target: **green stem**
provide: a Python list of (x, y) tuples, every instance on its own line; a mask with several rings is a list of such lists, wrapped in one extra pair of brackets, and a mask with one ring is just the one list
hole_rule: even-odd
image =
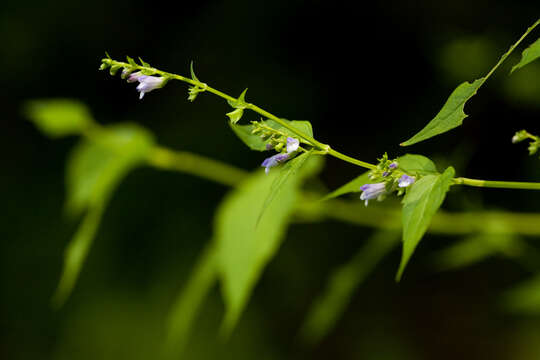
[[(296, 135), (312, 145), (323, 153), (336, 157), (342, 160), (364, 168), (373, 169), (377, 167), (372, 164), (350, 157), (332, 149), (328, 144), (321, 143), (312, 137), (291, 126), (285, 121), (269, 112), (251, 103), (245, 103), (245, 107), (263, 116), (276, 122)], [(185, 82), (203, 89), (208, 92), (212, 93), (224, 99), (232, 102), (237, 101), (237, 99), (211, 87), (204, 83), (175, 74), (162, 71), (155, 68), (138, 65), (131, 65), (131, 64), (110, 59), (105, 59), (109, 64), (137, 70), (145, 70), (164, 77)]]
[(148, 164), (160, 169), (173, 170), (188, 173), (207, 179), (229, 186), (236, 186), (247, 177), (248, 173), (243, 170), (215, 160), (191, 153), (187, 152), (172, 151), (165, 148), (156, 146), (150, 153), (148, 157)]
[(494, 72), (506, 59), (514, 50), (524, 39), (532, 30), (540, 24), (540, 19), (538, 19), (533, 25), (529, 27), (516, 43), (514, 43), (506, 53), (502, 55), (500, 59), (497, 63), (483, 79), (482, 83), (486, 81)]
[(492, 181), (476, 179), (471, 179), (462, 177), (458, 177), (453, 179), (454, 184), (471, 186), (475, 187), (496, 188), (517, 189), (536, 190), (540, 190), (540, 183), (526, 182), (519, 182), (497, 181)]
[[(530, 213), (514, 213), (499, 211), (488, 211), (459, 213), (450, 213), (440, 210), (434, 217), (428, 231), (434, 233), (456, 235), (462, 235), (489, 231), (491, 233), (510, 233), (526, 235), (540, 235), (540, 214)], [(353, 203), (337, 199), (333, 199), (322, 203), (318, 201), (321, 197), (320, 193), (302, 193), (301, 199), (298, 203), (298, 210), (299, 220), (304, 221), (320, 220), (322, 218), (332, 219), (359, 225), (384, 229), (399, 230), (401, 226), (401, 211), (395, 208), (373, 207), (366, 208), (359, 202)], [(228, 186), (236, 187), (249, 176), (248, 172), (230, 165), (192, 153), (175, 151), (160, 147), (155, 147), (148, 157), (148, 164), (159, 169), (177, 171), (197, 176)], [(503, 226), (485, 228), (487, 223), (497, 223)], [(456, 178), (461, 180), (465, 178)]]

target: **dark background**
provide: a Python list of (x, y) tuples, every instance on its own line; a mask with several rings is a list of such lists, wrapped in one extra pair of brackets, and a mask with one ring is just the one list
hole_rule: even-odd
[[(48, 305), (61, 271), (63, 249), (77, 225), (63, 216), (64, 162), (76, 139), (49, 140), (43, 136), (20, 114), (25, 99), (67, 97), (83, 100), (102, 124), (133, 120), (153, 131), (160, 144), (213, 157), (246, 169), (257, 169), (262, 154), (250, 152), (229, 132), (224, 113), (230, 111), (224, 101), (203, 93), (193, 104), (187, 101), (187, 87), (175, 82), (139, 101), (134, 86), (97, 70), (106, 50), (115, 59), (140, 56), (159, 69), (187, 75), (193, 59), (198, 78), (234, 96), (249, 86), (247, 99), (281, 117), (312, 121), (316, 138), (347, 154), (372, 162), (386, 150), (392, 158), (409, 152), (425, 154), (437, 160), (440, 168), (452, 163), (460, 176), (486, 179), (540, 181), (539, 159), (527, 156), (526, 145), (511, 145), (510, 138), (521, 127), (540, 134), (540, 67), (536, 63), (508, 78), (509, 67), (518, 60), (521, 49), (490, 79), (466, 107), (469, 116), (461, 128), (405, 150), (397, 146), (425, 125), (438, 111), (451, 91), (462, 81), (483, 77), (515, 40), (538, 18), (540, 5), (534, 1), (403, 1), (334, 3), (318, 1), (181, 1), (171, 5), (149, 2), (3, 1), (0, 7), (2, 123), (0, 135), (1, 165), (1, 320), (0, 357), (10, 359), (154, 359), (164, 335), (166, 313), (202, 247), (211, 236), (213, 211), (228, 189), (223, 186), (186, 175), (141, 168), (129, 175), (114, 194), (72, 298), (57, 312)], [(495, 259), (456, 272), (436, 273), (425, 260), (430, 251), (457, 239), (430, 236), (424, 241), (400, 285), (392, 281), (400, 256), (398, 250), (384, 261), (361, 289), (334, 332), (312, 350), (300, 346), (294, 338), (313, 297), (321, 291), (330, 270), (347, 259), (372, 231), (362, 227), (329, 223), (293, 226), (279, 254), (267, 269), (236, 332), (226, 345), (216, 339), (223, 308), (217, 288), (207, 302), (188, 347), (189, 359), (319, 358), (324, 359), (531, 359), (540, 357), (540, 323), (537, 318), (508, 315), (497, 307), (497, 294), (530, 274), (509, 260)], [(510, 211), (538, 211), (540, 195), (529, 191), (457, 189), (444, 205), (450, 210), (503, 209)], [(359, 173), (357, 168), (330, 158), (321, 177), (327, 188), (335, 188)], [(539, 36), (538, 28), (524, 44), (529, 44)]]

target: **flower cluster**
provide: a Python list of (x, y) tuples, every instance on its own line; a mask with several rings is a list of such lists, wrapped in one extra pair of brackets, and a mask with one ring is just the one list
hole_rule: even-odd
[(376, 199), (381, 202), (388, 194), (397, 191), (398, 195), (401, 195), (406, 191), (404, 190), (415, 182), (415, 177), (407, 175), (398, 169), (399, 165), (397, 161), (388, 159), (387, 154), (384, 154), (383, 158), (379, 159), (379, 163), (376, 169), (371, 170), (368, 177), (372, 180), (378, 180), (377, 182), (366, 184), (360, 187), (361, 194), (360, 199), (365, 201), (365, 205), (368, 205), (369, 200)]

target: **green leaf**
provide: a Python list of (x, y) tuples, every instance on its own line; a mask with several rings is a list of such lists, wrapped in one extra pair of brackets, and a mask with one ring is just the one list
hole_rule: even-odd
[(230, 106), (234, 108), (235, 110), (226, 114), (230, 119), (230, 123), (235, 124), (240, 120), (243, 115), (243, 110), (248, 107), (246, 106), (248, 105), (245, 101), (245, 95), (248, 89), (246, 88), (237, 99), (233, 100), (227, 100)]
[(54, 138), (81, 133), (93, 125), (94, 121), (89, 110), (84, 104), (79, 101), (70, 99), (45, 99), (43, 100), (32, 100), (27, 102), (24, 107), (24, 110), (29, 119), (47, 136)]
[(537, 40), (522, 52), (522, 57), (519, 63), (512, 67), (511, 72), (509, 73), (513, 73), (515, 70), (519, 69), (528, 64), (539, 58), (540, 58), (540, 38)]
[(284, 166), (280, 167), (278, 175), (273, 182), (271, 186), (267, 197), (260, 211), (256, 225), (258, 224), (264, 215), (266, 210), (273, 200), (278, 196), (282, 189), (290, 178), (294, 176), (301, 168), (312, 154), (312, 150), (301, 154), (293, 159), (288, 161)]
[(128, 62), (131, 66), (137, 66), (136, 62), (131, 57), (127, 56), (126, 57), (126, 58)]
[(330, 193), (320, 200), (325, 201), (349, 193), (356, 192), (360, 192), (360, 187), (370, 182), (369, 176), (369, 171), (364, 173), (352, 180)]
[(372, 236), (365, 244), (354, 256), (351, 261), (337, 268), (331, 275), (324, 291), (321, 295), (316, 298), (300, 331), (301, 337), (308, 343), (313, 344), (318, 342), (331, 331), (345, 310), (356, 289), (360, 286), (386, 254), (390, 252), (399, 239), (399, 232), (379, 231)]
[(143, 61), (141, 57), (138, 58), (142, 66), (146, 67), (150, 67), (152, 66), (148, 63)]
[(229, 194), (218, 208), (215, 223), (215, 230), (216, 248), (218, 252), (218, 268), (226, 309), (222, 330), (227, 334), (232, 330), (248, 300), (251, 292), (266, 265), (276, 253), (283, 239), (299, 194), (299, 188), (303, 180), (320, 169), (320, 157), (312, 157), (300, 170), (296, 176), (292, 176), (289, 181), (282, 184), (281, 191), (277, 192), (274, 199), (268, 206), (265, 214), (257, 225), (259, 215), (258, 210), (265, 204), (269, 189), (279, 176), (278, 172), (271, 172), (267, 174), (262, 171), (258, 171), (243, 182), (239, 187)]
[[(253, 134), (252, 132), (255, 128), (254, 124), (243, 125), (239, 125), (229, 122), (230, 126), (233, 131), (250, 149), (258, 151), (267, 151), (266, 147), (267, 141), (263, 140), (258, 134)], [(309, 121), (288, 120), (282, 119), (284, 121), (288, 123), (289, 125), (306, 134), (313, 138), (313, 132), (311, 124)], [(272, 120), (261, 121), (261, 123), (281, 132), (290, 137), (299, 138), (294, 133), (276, 122)]]
[(85, 259), (88, 253), (94, 237), (97, 231), (105, 206), (104, 202), (93, 206), (87, 213), (72, 239), (65, 250), (64, 259), (64, 264), (60, 280), (58, 286), (52, 299), (53, 306), (58, 307), (62, 306), (72, 292)]
[(66, 182), (68, 199), (66, 206), (70, 214), (78, 214), (88, 209), (88, 211), (78, 230), (69, 244), (66, 251), (62, 276), (56, 293), (53, 298), (57, 306), (61, 305), (67, 298), (71, 292), (87, 255), (98, 226), (103, 211), (113, 191), (117, 185), (128, 172), (145, 161), (147, 155), (153, 144), (151, 135), (143, 129), (134, 125), (122, 124), (103, 129), (90, 140), (83, 140), (73, 151), (67, 165), (67, 177)]
[(192, 79), (193, 80), (199, 82), (200, 82), (198, 78), (197, 78), (195, 74), (193, 65), (194, 63), (195, 62), (191, 61), (190, 66), (190, 71)]
[(213, 241), (203, 252), (196, 264), (190, 277), (185, 286), (178, 296), (169, 313), (168, 318), (167, 349), (172, 358), (179, 355), (185, 346), (187, 342), (191, 328), (204, 299), (217, 280), (217, 270), (216, 266), (217, 260), (217, 253)]
[(422, 237), (428, 228), (432, 218), (440, 207), (451, 184), (455, 173), (453, 167), (448, 167), (442, 175), (426, 175), (412, 185), (403, 199), (403, 210), (402, 214), (403, 234), (403, 249), (401, 261), (397, 275), (395, 280), (399, 281), (408, 262)]
[(108, 198), (116, 186), (127, 173), (145, 160), (147, 155), (153, 144), (153, 138), (146, 130), (133, 124), (119, 124), (105, 129), (91, 140), (82, 140), (73, 151), (68, 162), (66, 174), (66, 183), (68, 196), (67, 205), (68, 212), (77, 214), (97, 203), (101, 203)]
[(400, 169), (410, 174), (426, 175), (429, 174), (437, 173), (437, 169), (434, 163), (430, 159), (426, 157), (421, 155), (411, 154), (407, 154), (400, 157), (397, 160)]
[(230, 124), (234, 125), (235, 124), (242, 118), (243, 114), (243, 110), (242, 108), (238, 108), (228, 113), (226, 113), (230, 120)]
[(510, 311), (532, 315), (536, 315), (540, 314), (540, 275), (537, 275), (531, 279), (516, 286), (504, 294), (502, 301), (503, 305)]
[(458, 86), (452, 93), (438, 114), (419, 132), (408, 140), (400, 144), (402, 146), (408, 146), (425, 140), (450, 130), (461, 125), (463, 121), (467, 116), (464, 112), (464, 108), (465, 104), (471, 97), (475, 95), (479, 87), (485, 82), (486, 78), (481, 78), (474, 81), (473, 83), (465, 82)]

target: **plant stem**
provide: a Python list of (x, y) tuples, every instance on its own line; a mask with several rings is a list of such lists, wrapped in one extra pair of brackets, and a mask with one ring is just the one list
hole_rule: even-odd
[(527, 29), (525, 33), (521, 36), (519, 40), (513, 44), (507, 52), (501, 56), (500, 60), (497, 63), (483, 79), (482, 83), (486, 81), (494, 72), (506, 59), (514, 50), (524, 39), (532, 30), (540, 24), (540, 19), (538, 19), (534, 24)]
[[(481, 232), (500, 233), (512, 233), (526, 235), (540, 235), (540, 214), (532, 213), (523, 213), (519, 214), (500, 211), (488, 211), (460, 213), (451, 213), (439, 211), (434, 217), (428, 231), (434, 233), (456, 235), (462, 235)], [(338, 199), (333, 199), (322, 203), (318, 201), (322, 196), (321, 194), (304, 192), (298, 204), (298, 212), (301, 221), (311, 221), (324, 218), (337, 220), (363, 226), (385, 229), (397, 230), (401, 229), (401, 211), (396, 208), (373, 206), (366, 208), (359, 202), (353, 203)], [(148, 164), (159, 169), (177, 171), (193, 175), (228, 186), (237, 187), (248, 176), (249, 172), (215, 160), (191, 153), (175, 151), (161, 147), (155, 147), (148, 157)], [(485, 224), (496, 223), (502, 225), (497, 227), (486, 227)]]
[[(334, 150), (327, 144), (322, 143), (305, 133), (291, 126), (285, 121), (269, 112), (251, 103), (245, 103), (246, 108), (251, 110), (263, 116), (276, 122), (324, 153), (361, 167), (373, 169), (377, 166), (351, 157)], [(110, 59), (106, 59), (109, 64), (138, 70), (145, 70), (162, 76), (171, 79), (182, 81), (198, 87), (216, 95), (226, 100), (234, 102), (237, 99), (211, 87), (204, 83), (175, 74), (159, 70), (155, 68), (138, 65), (131, 65), (131, 64)]]
[(497, 188), (517, 189), (536, 190), (540, 190), (540, 183), (528, 182), (518, 182), (498, 181), (494, 181), (475, 179), (471, 179), (462, 177), (458, 177), (453, 179), (454, 184), (464, 185), (476, 187)]

